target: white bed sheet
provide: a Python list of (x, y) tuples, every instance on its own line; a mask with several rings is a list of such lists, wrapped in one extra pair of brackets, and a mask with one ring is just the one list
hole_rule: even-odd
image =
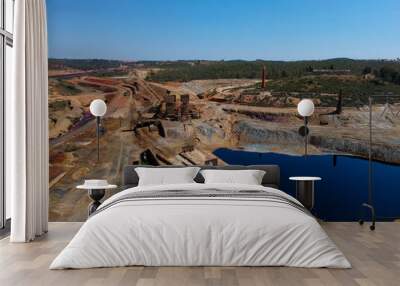
[[(135, 265), (156, 266), (278, 266), (351, 268), (350, 264), (314, 218), (289, 205), (255, 199), (209, 198), (186, 198), (185, 200), (169, 199), (154, 199), (142, 201), (126, 201), (112, 206), (88, 219), (68, 245), (51, 264), (50, 269), (108, 267)], [(100, 208), (120, 197), (131, 192), (174, 190), (203, 190), (207, 188), (215, 188), (223, 190), (264, 190), (278, 194), (295, 201), (292, 197), (278, 190), (261, 186), (230, 184), (180, 184), (176, 185), (136, 187), (119, 193), (105, 201)]]

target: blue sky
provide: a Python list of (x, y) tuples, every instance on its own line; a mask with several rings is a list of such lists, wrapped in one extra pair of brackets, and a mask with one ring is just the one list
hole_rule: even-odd
[(400, 58), (400, 0), (223, 0), (68, 0), (47, 0), (49, 40), (49, 56), (60, 58), (96, 58), (129, 60), (226, 59), (242, 59), (251, 60), (258, 59), (281, 60), (319, 59), (342, 57), (369, 59), (376, 58)]

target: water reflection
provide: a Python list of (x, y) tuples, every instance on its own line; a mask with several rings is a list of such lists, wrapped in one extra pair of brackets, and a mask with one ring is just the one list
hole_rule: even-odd
[[(281, 169), (281, 189), (294, 196), (295, 184), (287, 179), (291, 176), (320, 176), (323, 180), (316, 183), (316, 190), (315, 197), (316, 201), (315, 210), (319, 217), (328, 221), (358, 221), (362, 203), (368, 201), (368, 160), (356, 157), (337, 155), (323, 155), (295, 156), (272, 153), (264, 153), (241, 151), (225, 149), (217, 149), (214, 154), (229, 164), (255, 165), (260, 164), (278, 164)], [(400, 190), (398, 180), (400, 176), (400, 166), (378, 162), (373, 162), (373, 200), (378, 217), (400, 217)]]

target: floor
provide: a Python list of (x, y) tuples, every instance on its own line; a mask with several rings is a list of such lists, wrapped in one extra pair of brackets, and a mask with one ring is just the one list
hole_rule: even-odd
[(277, 267), (133, 267), (102, 269), (76, 270), (48, 270), (49, 264), (79, 229), (82, 223), (50, 223), (48, 234), (34, 242), (29, 244), (9, 244), (8, 238), (0, 240), (0, 285), (4, 286), (31, 285), (66, 285), (70, 286), (79, 285), (133, 285), (142, 286), (165, 285), (169, 286), (190, 285), (225, 285), (230, 286), (241, 285), (245, 286), (250, 285), (260, 286), (265, 285), (366, 285), (400, 285), (400, 223), (391, 222), (389, 223), (378, 223), (376, 231), (371, 233), (367, 225), (360, 226), (356, 223), (322, 223), (324, 228), (351, 262), (354, 268), (348, 270), (332, 269), (312, 269)]

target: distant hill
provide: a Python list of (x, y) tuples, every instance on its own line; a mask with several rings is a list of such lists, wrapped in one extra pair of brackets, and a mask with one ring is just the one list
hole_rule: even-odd
[(249, 61), (236, 60), (228, 61), (202, 61), (180, 62), (180, 65), (172, 66), (164, 65), (163, 70), (149, 75), (148, 80), (163, 82), (164, 81), (186, 81), (204, 79), (233, 78), (260, 78), (262, 67), (265, 66), (267, 71), (267, 77), (271, 79), (286, 77), (297, 77), (312, 74), (314, 70), (322, 70), (343, 71), (348, 70), (348, 74), (360, 75), (366, 70), (379, 76), (381, 69), (385, 68), (392, 72), (396, 72), (400, 74), (400, 60), (356, 60), (344, 58), (337, 58), (337, 59), (302, 61), (263, 61), (265, 60)]
[(107, 69), (108, 68), (116, 68), (123, 64), (127, 63), (126, 62), (115, 60), (92, 59), (54, 59), (50, 58), (48, 61), (50, 70), (70, 69), (85, 70)]
[(267, 76), (268, 79), (293, 78), (316, 74), (338, 74), (343, 73), (354, 75), (370, 74), (374, 77), (390, 83), (400, 84), (400, 60), (357, 60), (345, 58), (334, 58), (336, 59), (318, 60), (290, 61), (267, 61), (263, 60), (247, 61), (241, 60), (219, 61), (197, 60), (165, 61), (130, 61), (130, 62), (115, 60), (91, 59), (49, 59), (49, 69), (55, 70), (60, 69), (99, 70), (111, 68), (116, 68), (122, 65), (133, 67), (139, 67), (156, 68), (160, 71), (150, 73), (146, 79), (159, 82), (172, 81), (185, 81), (207, 79), (245, 78), (252, 79), (260, 78), (263, 66), (266, 66)]

